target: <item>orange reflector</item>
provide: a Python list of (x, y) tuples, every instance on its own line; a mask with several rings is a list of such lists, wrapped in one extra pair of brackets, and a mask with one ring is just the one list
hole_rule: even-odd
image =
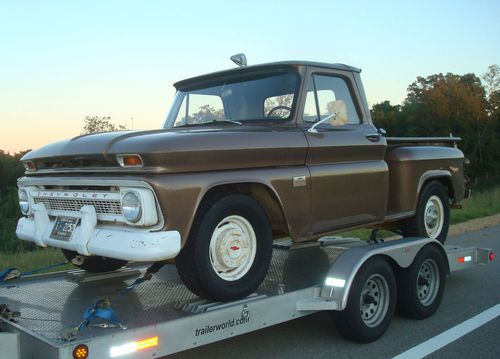
[(123, 162), (125, 166), (142, 166), (142, 159), (138, 156), (136, 155), (132, 155), (134, 156), (127, 156), (123, 157)]
[(79, 344), (81, 345), (76, 346), (73, 351), (73, 358), (76, 359), (87, 359), (88, 357), (89, 351), (87, 346), (83, 344)]
[(158, 344), (158, 336), (153, 337), (134, 342), (127, 343), (119, 346), (115, 346), (110, 348), (110, 357), (116, 357), (132, 353), (141, 350), (157, 346)]

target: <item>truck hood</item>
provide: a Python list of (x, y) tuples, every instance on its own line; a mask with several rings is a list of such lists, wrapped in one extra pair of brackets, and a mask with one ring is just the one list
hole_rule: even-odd
[[(307, 143), (303, 132), (296, 127), (242, 126), (219, 125), (190, 128), (180, 128), (145, 131), (123, 131), (84, 135), (51, 144), (30, 152), (23, 157), (21, 161), (32, 160), (39, 170), (33, 173), (64, 172), (81, 170), (87, 172), (102, 172), (112, 170), (139, 172), (190, 172), (194, 171), (298, 165), (304, 164), (307, 150)], [(140, 154), (144, 161), (144, 168), (127, 169), (119, 167), (116, 157), (117, 154)]]

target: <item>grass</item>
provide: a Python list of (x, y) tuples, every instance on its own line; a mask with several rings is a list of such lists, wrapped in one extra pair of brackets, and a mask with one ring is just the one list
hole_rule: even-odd
[[(451, 223), (454, 224), (499, 213), (500, 213), (500, 186), (496, 186), (482, 191), (474, 192), (472, 197), (462, 202), (463, 208), (460, 210), (452, 210), (451, 215)], [(65, 258), (59, 249), (49, 248), (44, 248), (28, 252), (0, 254), (0, 270), (14, 267), (20, 269), (22, 272), (65, 261)], [(340, 233), (338, 234), (347, 237), (357, 237), (365, 240), (369, 238), (371, 230), (367, 229), (359, 229)], [(380, 231), (379, 236), (386, 237), (394, 235), (391, 231)], [(59, 267), (52, 270), (61, 270), (74, 268), (70, 263), (62, 267)]]
[[(63, 262), (66, 260), (60, 249), (52, 248), (42, 248), (33, 251), (25, 252), (0, 254), (0, 270), (7, 268), (17, 268), (22, 272), (23, 272), (50, 265)], [(76, 268), (72, 264), (67, 264), (48, 271), (53, 271)]]

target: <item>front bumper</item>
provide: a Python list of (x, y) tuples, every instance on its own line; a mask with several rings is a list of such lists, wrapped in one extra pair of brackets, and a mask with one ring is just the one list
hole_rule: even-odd
[(97, 216), (93, 206), (85, 205), (75, 216), (80, 218), (80, 224), (75, 229), (69, 241), (54, 239), (50, 236), (56, 220), (51, 220), (43, 203), (33, 205), (33, 216), (29, 218), (23, 217), (17, 223), (16, 234), (20, 239), (33, 242), (42, 247), (51, 246), (71, 250), (86, 256), (95, 255), (131, 261), (159, 261), (175, 257), (181, 249), (180, 235), (178, 231), (168, 231), (150, 232), (146, 230), (112, 226), (97, 227)]

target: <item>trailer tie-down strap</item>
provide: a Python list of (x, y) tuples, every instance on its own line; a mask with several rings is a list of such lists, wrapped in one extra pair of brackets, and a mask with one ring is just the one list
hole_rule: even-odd
[[(122, 325), (111, 306), (111, 301), (106, 297), (98, 301), (83, 313), (83, 321), (77, 326), (64, 329), (61, 333), (62, 339), (65, 341), (71, 341), (76, 339), (79, 332), (90, 325), (91, 321), (97, 318), (104, 320), (110, 323), (101, 323), (94, 326), (102, 328), (116, 328), (127, 329), (126, 326)], [(152, 264), (141, 277), (137, 278), (132, 284), (126, 287), (117, 295), (117, 299), (133, 290), (138, 286), (144, 282), (152, 279), (153, 275), (159, 271), (168, 261), (160, 261)]]
[(8, 308), (6, 304), (0, 304), (0, 317), (7, 320), (15, 323), (18, 322), (14, 319), (21, 316), (19, 315), (22, 314), (18, 311), (12, 311)]
[(21, 272), (18, 268), (8, 268), (0, 272), (0, 283), (5, 283), (12, 280), (44, 271), (62, 266), (71, 262), (69, 261), (62, 262), (46, 266), (29, 271), (25, 272)]

